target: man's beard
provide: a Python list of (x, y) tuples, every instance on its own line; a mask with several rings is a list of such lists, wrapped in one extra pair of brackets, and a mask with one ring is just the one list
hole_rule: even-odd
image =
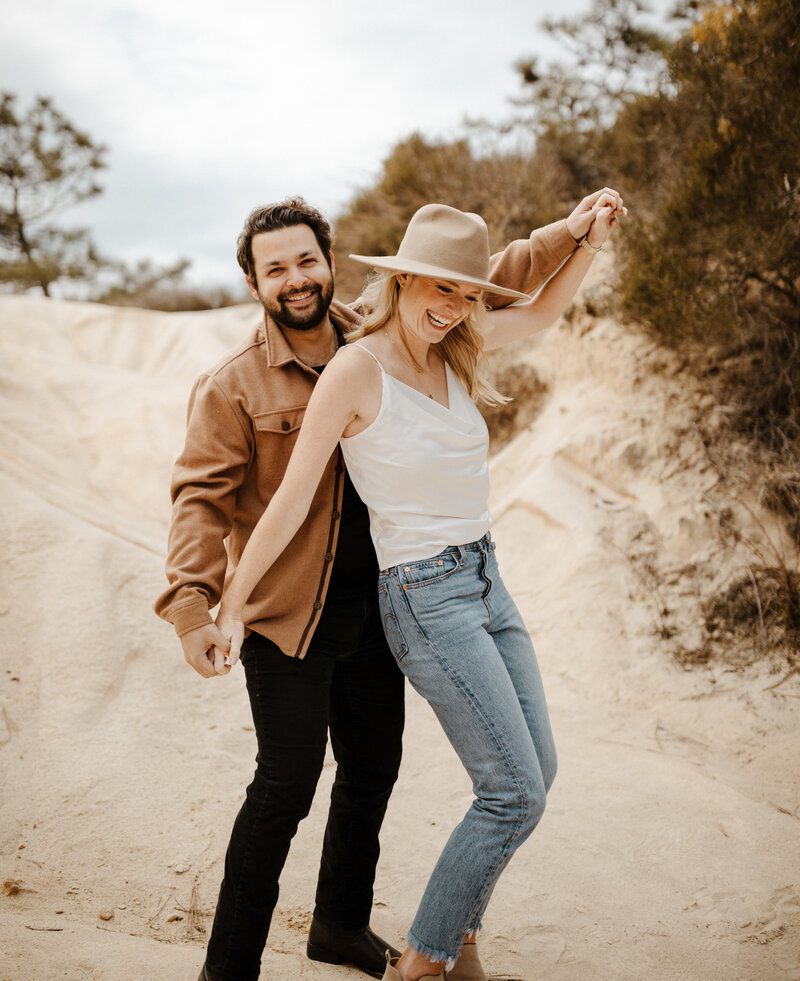
[[(334, 286), (332, 275), (325, 284), (313, 284), (298, 290), (291, 290), (279, 295), (276, 300), (266, 297), (259, 291), (258, 295), (265, 312), (280, 326), (297, 330), (308, 330), (318, 327), (326, 316), (333, 297)], [(286, 302), (287, 298), (310, 291), (315, 294), (314, 302), (302, 311), (295, 310)]]

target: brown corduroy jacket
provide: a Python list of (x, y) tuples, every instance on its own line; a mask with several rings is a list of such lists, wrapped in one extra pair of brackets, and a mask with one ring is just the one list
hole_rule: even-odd
[[(235, 566), (255, 525), (282, 480), (303, 419), (305, 409), (318, 375), (297, 358), (278, 326), (267, 316), (246, 342), (197, 380), (189, 400), (186, 444), (175, 465), (172, 482), (173, 507), (166, 566), (168, 586), (155, 603), (156, 614), (171, 622), (179, 636), (213, 621), (210, 611), (219, 602), (228, 569)], [(247, 627), (272, 639), (288, 656), (304, 656), (322, 610), (336, 548), (343, 491), (343, 461), (338, 448), (326, 467), (307, 517), (287, 548), (256, 587), (244, 610)], [(533, 232), (528, 240), (517, 240), (491, 259), (490, 280), (529, 293), (538, 287), (576, 247), (562, 220)], [(334, 326), (344, 334), (359, 322), (358, 310), (333, 300), (329, 313)], [(506, 298), (487, 296), (488, 304), (497, 307), (513, 302)]]

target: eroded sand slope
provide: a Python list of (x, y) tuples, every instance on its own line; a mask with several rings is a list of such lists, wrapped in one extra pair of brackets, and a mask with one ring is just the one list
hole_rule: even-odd
[[(542, 414), (493, 461), (493, 504), (500, 565), (533, 633), (548, 692), (560, 755), (560, 772), (542, 825), (509, 866), (488, 912), (482, 943), (486, 964), (533, 981), (800, 979), (800, 763), (797, 678), (767, 691), (778, 678), (766, 672), (685, 671), (670, 658), (670, 645), (697, 643), (697, 597), (728, 577), (743, 558), (721, 544), (715, 508), (720, 506), (719, 478), (692, 423), (718, 409), (665, 355), (654, 362), (651, 343), (609, 321), (578, 319), (513, 352), (535, 366), (550, 388)], [(171, 462), (181, 445), (188, 390), (195, 375), (235, 344), (257, 317), (255, 307), (174, 315), (2, 296), (0, 394), (3, 561), (0, 619), (4, 657), (0, 681), (0, 873), (8, 885), (0, 899), (0, 981), (52, 978), (195, 979), (217, 889), (229, 829), (252, 769), (255, 747), (241, 671), (209, 684), (187, 669), (170, 628), (155, 618), (150, 605), (161, 587)], [(469, 800), (470, 785), (425, 704), (410, 691), (404, 768), (386, 822), (373, 925), (397, 942), (407, 926), (438, 851)], [(302, 956), (332, 769), (328, 760), (316, 804), (291, 850), (262, 977), (357, 978), (353, 971), (310, 963)]]

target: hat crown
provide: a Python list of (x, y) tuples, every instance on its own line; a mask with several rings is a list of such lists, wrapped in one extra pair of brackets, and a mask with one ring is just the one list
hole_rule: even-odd
[(478, 214), (462, 212), (446, 205), (434, 203), (423, 206), (412, 216), (396, 256), (369, 256), (350, 254), (352, 259), (380, 269), (462, 283), (475, 286), (490, 293), (525, 300), (529, 299), (528, 294), (489, 281), (490, 256), (488, 230), (484, 221)]
[(420, 208), (411, 219), (397, 253), (398, 258), (445, 268), (453, 271), (452, 279), (457, 280), (461, 277), (484, 280), (488, 277), (490, 253), (487, 225), (478, 214), (462, 212), (446, 205), (433, 203)]

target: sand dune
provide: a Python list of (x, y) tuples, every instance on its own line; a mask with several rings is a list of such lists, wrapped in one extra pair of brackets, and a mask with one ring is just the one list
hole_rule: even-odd
[[(532, 981), (800, 979), (800, 760), (797, 677), (769, 691), (777, 678), (764, 668), (733, 675), (721, 667), (686, 673), (670, 656), (671, 645), (697, 642), (697, 596), (731, 575), (743, 558), (721, 544), (715, 510), (720, 479), (693, 424), (719, 411), (668, 355), (653, 356), (653, 344), (607, 320), (559, 326), (511, 355), (534, 364), (551, 389), (543, 412), (493, 460), (493, 506), (500, 564), (537, 643), (560, 753), (560, 771), (544, 821), (502, 879), (486, 919), (482, 945), (486, 963)], [(195, 375), (235, 344), (258, 315), (254, 307), (174, 315), (18, 297), (1, 297), (0, 470), (4, 559), (0, 608), (4, 656), (0, 682), (0, 874), (0, 980), (194, 978), (201, 963), (228, 833), (252, 769), (255, 745), (241, 672), (207, 683), (185, 666), (172, 631), (150, 611), (161, 585), (171, 463), (181, 445), (188, 390)], [(411, 691), (403, 772), (386, 821), (373, 925), (400, 941), (438, 851), (469, 800), (469, 783), (426, 706)], [(328, 760), (315, 805), (291, 850), (262, 977), (334, 979), (361, 975), (308, 961), (303, 954), (331, 774)], [(672, 638), (658, 637), (666, 617)]]

